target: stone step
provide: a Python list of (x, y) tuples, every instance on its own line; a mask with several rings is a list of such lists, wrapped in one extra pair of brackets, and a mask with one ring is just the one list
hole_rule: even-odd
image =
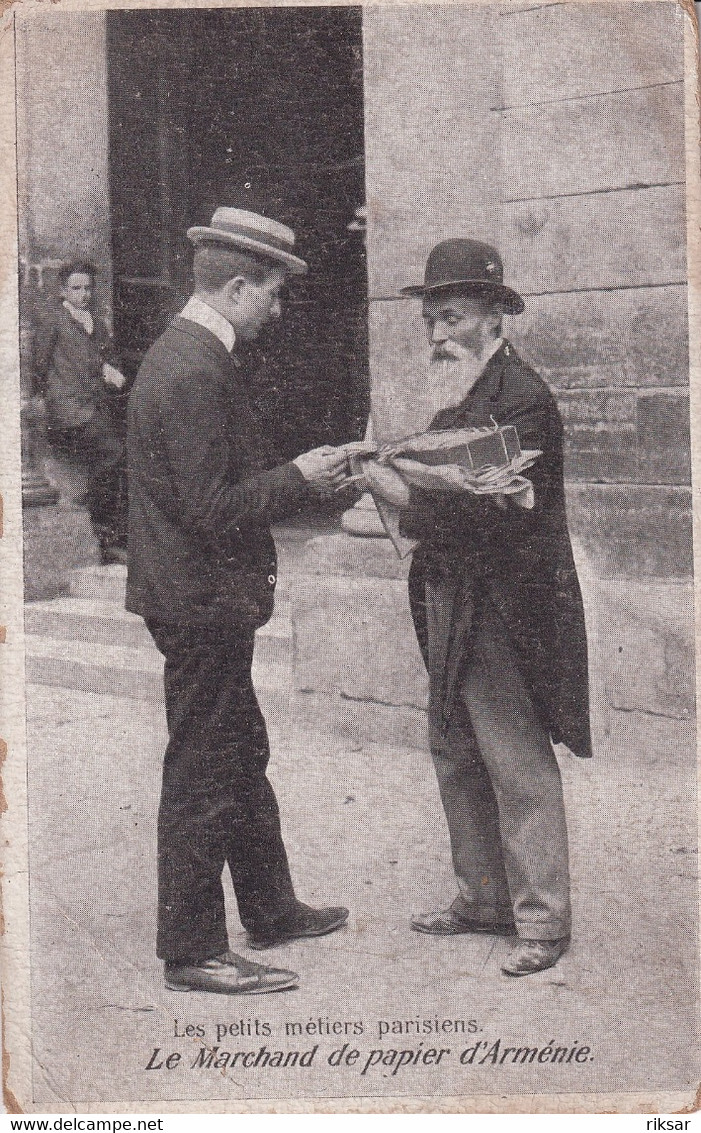
[[(47, 638), (28, 633), (25, 639), (26, 680), (31, 683), (159, 703), (163, 701), (163, 659), (155, 647), (132, 647), (111, 645), (107, 651), (100, 643)], [(262, 661), (256, 653), (253, 668), (253, 676), (263, 712), (270, 713), (284, 712), (289, 695), (290, 669), (288, 662)]]
[[(139, 616), (129, 613), (116, 601), (75, 596), (27, 603), (25, 607), (25, 633), (49, 639), (100, 644), (107, 647), (153, 648), (153, 642), (143, 621)], [(256, 634), (256, 657), (259, 662), (267, 661), (283, 663), (291, 660), (292, 634), (288, 601), (278, 602), (272, 619)]]
[(143, 621), (139, 616), (129, 613), (116, 601), (83, 597), (65, 597), (28, 603), (25, 607), (25, 633), (51, 639), (57, 639), (137, 648), (152, 646), (152, 641)]
[[(69, 572), (69, 592), (72, 597), (93, 599), (99, 601), (112, 601), (123, 606), (125, 599), (127, 568), (120, 564), (104, 565), (91, 565), (78, 568)], [(289, 581), (286, 575), (278, 580), (276, 591), (276, 608), (282, 608), (289, 600)]]
[(98, 642), (70, 641), (29, 634), (25, 637), (26, 678), (29, 682), (140, 700), (162, 700), (163, 659), (155, 648), (133, 648), (111, 644), (108, 651)]
[(98, 601), (111, 601), (119, 604), (123, 607), (125, 598), (127, 567), (117, 564), (107, 566), (93, 565), (81, 567), (69, 572), (69, 592), (72, 597), (92, 599)]

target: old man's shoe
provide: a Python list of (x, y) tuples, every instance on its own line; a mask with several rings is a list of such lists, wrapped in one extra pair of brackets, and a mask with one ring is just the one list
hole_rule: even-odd
[(344, 907), (332, 907), (316, 909), (299, 902), (295, 911), (266, 929), (258, 931), (248, 931), (248, 943), (251, 948), (261, 950), (298, 939), (326, 935), (344, 926), (349, 916), (349, 910)]
[(452, 906), (447, 909), (438, 912), (413, 915), (410, 922), (412, 929), (422, 933), (445, 936), (469, 933), (483, 933), (501, 935), (510, 935), (516, 932), (513, 920), (481, 922), (464, 916)]
[(503, 964), (501, 969), (504, 974), (515, 976), (522, 976), (545, 970), (553, 966), (568, 948), (571, 939), (567, 936), (562, 938), (553, 940), (520, 940)]
[(295, 972), (256, 964), (228, 950), (221, 955), (195, 964), (175, 965), (166, 963), (164, 971), (166, 988), (179, 991), (202, 991), (223, 994), (261, 994), (296, 987), (300, 978)]

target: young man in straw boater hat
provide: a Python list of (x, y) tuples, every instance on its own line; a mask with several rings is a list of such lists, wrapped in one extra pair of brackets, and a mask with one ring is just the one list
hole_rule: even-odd
[(430, 676), (429, 710), (431, 749), (448, 826), (459, 894), (447, 910), (413, 916), (412, 928), (427, 934), (493, 933), (519, 936), (501, 970), (515, 977), (552, 967), (569, 945), (570, 911), (567, 832), (560, 774), (551, 742), (564, 742), (577, 756), (591, 756), (585, 626), (580, 592), (567, 529), (563, 480), (563, 429), (558, 409), (546, 385), (502, 336), (502, 316), (521, 313), (524, 299), (503, 283), (503, 266), (497, 250), (476, 240), (454, 239), (437, 244), (428, 257), (423, 283), (403, 289), (405, 296), (420, 298), (431, 352), (427, 383), (438, 392), (432, 430), (514, 424), (523, 449), (542, 451), (528, 474), (535, 492), (523, 498), (411, 489), (381, 468), (375, 488), (404, 509), (402, 531), (417, 541), (408, 584), (415, 627)]
[(250, 677), (255, 633), (272, 615), (277, 568), (270, 523), (298, 513), (319, 492), (330, 492), (344, 477), (346, 454), (326, 446), (277, 467), (266, 465), (265, 448), (247, 393), (245, 376), (236, 355), (236, 343), (254, 340), (265, 325), (281, 315), (280, 291), (289, 276), (305, 274), (308, 265), (294, 253), (294, 233), (287, 227), (247, 211), (219, 207), (208, 226), (190, 228), (187, 235), (194, 246), (194, 295), (144, 357), (129, 404), (128, 451), (130, 482), (127, 608), (141, 615), (165, 659), (165, 698), (169, 740), (165, 756), (158, 826), (158, 956), (164, 961), (166, 985), (171, 989), (258, 994), (296, 985), (295, 972), (253, 963), (229, 951), (221, 875), (228, 864), (248, 945), (257, 949), (334, 931), (345, 924), (349, 911), (342, 907), (314, 909), (301, 903), (295, 895), (282, 838), (276, 797), (266, 775), (269, 751), (266, 729)]

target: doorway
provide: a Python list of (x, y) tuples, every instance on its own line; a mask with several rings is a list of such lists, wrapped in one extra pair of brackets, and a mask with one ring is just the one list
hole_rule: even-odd
[(145, 351), (189, 295), (191, 250), (184, 233), (191, 224), (207, 224), (218, 204), (259, 211), (294, 228), (299, 252), (310, 264), (309, 276), (291, 283), (283, 321), (256, 349), (255, 399), (280, 457), (288, 458), (313, 445), (343, 441), (363, 434), (368, 413), (367, 282), (363, 236), (351, 222), (364, 200), (363, 102), (361, 9), (351, 7), (204, 10), (108, 11), (107, 20), (110, 118), (110, 178), (113, 237), (115, 335), (131, 377)]

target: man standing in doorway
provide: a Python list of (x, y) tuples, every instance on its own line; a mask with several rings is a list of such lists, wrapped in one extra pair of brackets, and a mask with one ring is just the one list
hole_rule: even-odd
[(123, 389), (124, 375), (116, 368), (111, 339), (107, 326), (95, 309), (94, 297), (97, 268), (86, 259), (62, 264), (58, 272), (61, 303), (38, 318), (33, 340), (33, 377), (35, 393), (45, 399), (47, 438), (57, 458), (80, 473), (85, 482), (81, 500), (88, 512), (103, 564), (126, 563), (125, 539), (126, 497), (123, 483), (124, 447), (113, 422), (108, 388)]
[(187, 234), (194, 246), (194, 296), (145, 356), (130, 398), (128, 432), (129, 490), (129, 555), (127, 609), (142, 615), (165, 661), (165, 701), (169, 733), (158, 822), (158, 955), (165, 963), (165, 985), (172, 989), (235, 993), (262, 993), (296, 985), (297, 973), (252, 963), (229, 950), (221, 875), (228, 864), (248, 945), (257, 949), (334, 931), (347, 922), (348, 910), (342, 907), (314, 909), (297, 901), (289, 871), (274, 792), (265, 774), (270, 752), (265, 725), (250, 677), (255, 633), (272, 615), (277, 568), (270, 523), (299, 513), (318, 492), (329, 492), (344, 478), (345, 453), (328, 447), (313, 450), (282, 466), (270, 467), (235, 350), (237, 341), (253, 341), (267, 323), (281, 315), (280, 291), (289, 276), (306, 272), (308, 266), (294, 254), (294, 233), (287, 227), (242, 209), (218, 208), (209, 227), (192, 227)]
[(501, 970), (512, 976), (527, 975), (552, 966), (567, 948), (571, 934), (567, 831), (560, 773), (551, 742), (564, 742), (577, 756), (591, 756), (585, 626), (581, 598), (567, 527), (563, 479), (563, 427), (556, 404), (546, 385), (502, 336), (502, 315), (522, 312), (523, 298), (503, 284), (502, 260), (494, 248), (473, 239), (452, 239), (435, 246), (428, 259), (423, 284), (405, 288), (403, 294), (420, 298), (432, 354), (428, 379), (438, 410), (430, 426), (435, 430), (514, 424), (523, 449), (542, 451), (529, 473), (534, 491), (523, 498), (411, 489), (379, 468), (381, 479), (370, 484), (403, 509), (402, 533), (419, 541), (409, 575), (410, 600), (416, 631), (430, 677), (429, 717), (432, 754), (448, 825), (459, 894), (448, 909), (413, 917), (412, 928), (427, 934), (516, 933), (519, 938)]

